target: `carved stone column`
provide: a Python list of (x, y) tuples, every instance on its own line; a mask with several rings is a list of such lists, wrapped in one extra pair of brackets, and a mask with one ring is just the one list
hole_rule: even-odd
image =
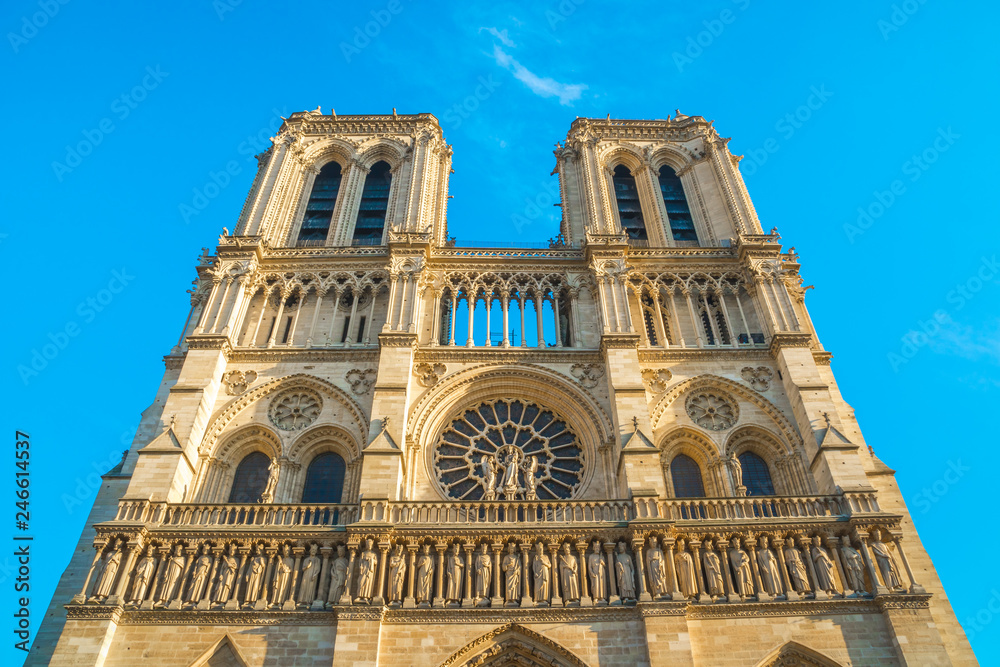
[(493, 560), (492, 564), (493, 570), (492, 584), (493, 588), (493, 596), (491, 602), (491, 606), (495, 608), (502, 608), (504, 605), (504, 599), (501, 593), (500, 559), (500, 555), (504, 545), (500, 543), (492, 543), (491, 548), (493, 552)]
[(472, 591), (472, 561), (474, 548), (474, 544), (466, 543), (462, 545), (465, 552), (465, 572), (464, 595), (461, 602), (461, 606), (465, 607), (469, 607), (473, 606)]
[(443, 574), (445, 563), (445, 558), (444, 554), (447, 547), (446, 542), (440, 541), (435, 544), (435, 549), (437, 553), (436, 574), (436, 586), (435, 588), (436, 594), (432, 602), (432, 607), (445, 607), (445, 602), (443, 596)]
[(588, 588), (587, 563), (587, 555), (586, 553), (587, 545), (586, 541), (576, 541), (576, 547), (579, 555), (578, 560), (578, 571), (580, 584), (580, 606), (593, 606), (594, 602), (591, 596)]
[(213, 561), (201, 600), (197, 602), (196, 609), (201, 610), (206, 610), (210, 608), (211, 604), (212, 583), (213, 583), (219, 562), (224, 551), (224, 547), (220, 544), (212, 548)]
[(859, 532), (857, 537), (861, 543), (862, 547), (861, 551), (872, 583), (873, 591), (873, 596), (884, 595), (890, 592), (887, 587), (883, 584), (879, 578), (871, 557), (867, 540), (867, 536)]
[(699, 595), (697, 600), (701, 603), (709, 603), (713, 600), (706, 594), (704, 579), (702, 572), (702, 567), (700, 549), (702, 544), (700, 540), (691, 540), (690, 545), (693, 552), (693, 555)]
[(118, 580), (113, 590), (113, 594), (108, 599), (105, 603), (115, 605), (122, 604), (125, 590), (125, 586), (129, 579), (131, 574), (137, 557), (141, 554), (142, 548), (142, 541), (129, 541), (131, 547), (125, 562), (118, 572)]
[(416, 575), (416, 554), (418, 547), (417, 543), (411, 541), (407, 545), (407, 549), (409, 553), (408, 583), (407, 590), (407, 594), (403, 602), (403, 608), (416, 608), (414, 590)]
[(807, 566), (807, 570), (809, 577), (811, 587), (814, 593), (814, 599), (819, 600), (824, 600), (829, 599), (829, 595), (824, 591), (819, 588), (813, 560), (811, 556), (811, 548), (810, 541), (806, 538), (799, 537), (799, 546), (803, 553)]
[(838, 546), (838, 541), (836, 537), (827, 536), (825, 540), (826, 545), (830, 552), (832, 552), (835, 566), (842, 585), (843, 592), (842, 597), (846, 598), (854, 592), (849, 586), (849, 581), (846, 575), (845, 567), (842, 561), (842, 555)]
[(391, 545), (388, 541), (380, 541), (378, 545), (380, 554), (379, 558), (378, 571), (376, 582), (376, 589), (375, 594), (372, 600), (372, 606), (381, 606), (385, 604), (385, 587), (386, 571), (388, 567), (388, 560), (387, 555)]
[(605, 560), (608, 577), (609, 591), (608, 606), (621, 606), (622, 602), (618, 594), (617, 587), (617, 574), (614, 556), (614, 551), (616, 544), (613, 542), (607, 542), (602, 545), (605, 551)]
[(909, 593), (913, 595), (926, 593), (926, 589), (921, 585), (916, 582), (909, 563), (904, 552), (901, 542), (903, 538), (902, 534), (891, 533), (892, 539), (896, 546), (899, 555), (910, 582)]
[(530, 545), (523, 542), (520, 546), (522, 557), (522, 598), (520, 604), (520, 608), (529, 608), (534, 606), (530, 591), (529, 572)]
[(552, 566), (551, 570), (550, 583), (552, 597), (550, 603), (552, 607), (563, 606), (563, 600), (560, 594), (560, 572), (558, 564), (558, 544), (553, 542), (548, 544), (550, 561)]
[[(291, 550), (294, 556), (294, 563), (291, 575), (291, 580), (287, 599), (283, 603), (282, 610), (294, 610), (296, 606), (297, 592), (297, 588), (300, 572), (302, 557), (305, 551), (303, 547), (295, 547)], [(245, 548), (240, 548), (242, 562), (246, 562), (246, 553)], [(242, 579), (244, 569), (241, 564), (240, 573)]]
[(311, 609), (316, 610), (323, 609), (325, 605), (324, 594), (328, 590), (329, 582), (329, 561), (333, 546), (325, 545), (320, 547), (322, 558), (321, 570), (319, 583)]
[(667, 550), (666, 558), (667, 564), (667, 573), (671, 599), (677, 601), (682, 601), (686, 599), (682, 592), (679, 589), (676, 573), (674, 554), (675, 538), (664, 538), (663, 543)]

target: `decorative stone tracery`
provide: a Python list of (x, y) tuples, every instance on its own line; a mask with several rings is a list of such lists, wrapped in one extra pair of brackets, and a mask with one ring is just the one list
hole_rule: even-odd
[(318, 393), (302, 388), (295, 388), (281, 393), (272, 400), (269, 412), (269, 417), (273, 424), (279, 428), (291, 431), (300, 430), (312, 424), (318, 417), (322, 408), (322, 399)]
[(706, 391), (692, 393), (687, 399), (685, 405), (687, 413), (694, 423), (703, 428), (714, 431), (726, 430), (735, 424), (739, 415), (739, 409), (736, 403), (724, 394)]

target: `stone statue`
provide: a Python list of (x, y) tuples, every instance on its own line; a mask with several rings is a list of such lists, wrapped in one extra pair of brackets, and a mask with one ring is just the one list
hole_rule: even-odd
[(521, 457), (521, 453), (519, 449), (512, 447), (507, 455), (504, 470), (504, 475), (501, 484), (504, 494), (508, 500), (513, 500), (519, 489), (518, 478), (518, 473)]
[(237, 574), (238, 566), (238, 561), (236, 557), (236, 548), (235, 544), (230, 544), (228, 550), (221, 558), (218, 583), (216, 589), (215, 602), (224, 604), (230, 599), (233, 585)]
[(283, 549), (282, 556), (278, 558), (274, 575), (273, 594), (272, 605), (281, 606), (289, 598), (292, 573), (294, 569), (294, 558), (292, 557), (290, 545), (286, 544)]
[(122, 541), (116, 539), (112, 544), (111, 550), (106, 553), (103, 559), (101, 570), (94, 593), (94, 597), (102, 600), (111, 595), (120, 563), (122, 555), (120, 548)]
[(570, 543), (564, 543), (562, 553), (558, 556), (560, 576), (560, 581), (564, 600), (568, 602), (580, 600), (580, 592), (578, 562), (576, 556), (572, 554)]
[(358, 598), (368, 603), (370, 603), (374, 595), (375, 579), (377, 570), (378, 559), (376, 554), (373, 550), (373, 546), (374, 542), (372, 538), (366, 538), (366, 547), (360, 556), (359, 560), (358, 581)]
[(668, 594), (667, 589), (665, 559), (663, 552), (659, 547), (657, 538), (654, 536), (649, 537), (649, 544), (646, 556), (646, 561), (650, 584), (650, 593), (654, 598)]
[(261, 547), (258, 547), (255, 555), (250, 562), (245, 577), (247, 582), (245, 596), (245, 603), (249, 605), (255, 604), (261, 597), (261, 590), (266, 570), (267, 562), (267, 558)]
[(480, 459), (480, 466), (482, 475), (484, 491), (483, 500), (496, 500), (496, 495), (495, 491), (496, 483), (496, 479), (498, 468), (495, 460), (491, 457), (484, 454)]
[(593, 553), (588, 555), (586, 565), (589, 579), (592, 598), (596, 601), (607, 599), (607, 594), (605, 580), (606, 568), (606, 564), (601, 552), (601, 545), (599, 541), (595, 540), (592, 544)]
[(507, 548), (507, 553), (502, 560), (501, 565), (505, 575), (505, 599), (508, 604), (517, 602), (520, 597), (521, 572), (520, 559), (516, 551), (516, 545), (513, 543), (508, 543)]
[(181, 580), (186, 564), (186, 558), (183, 554), (183, 545), (177, 544), (174, 550), (174, 555), (168, 560), (164, 576), (164, 584), (161, 590), (160, 598), (162, 602), (169, 602), (181, 595)]
[(416, 601), (419, 603), (430, 603), (432, 600), (432, 585), (434, 569), (434, 560), (430, 553), (430, 545), (424, 544), (422, 553), (417, 560), (416, 565), (417, 570), (416, 579)]
[(786, 541), (788, 545), (784, 552), (785, 561), (789, 573), (791, 586), (796, 592), (801, 593), (805, 591), (808, 587), (808, 581), (806, 567), (802, 559), (800, 551), (795, 547), (791, 538)]
[(731, 543), (733, 547), (729, 553), (730, 561), (735, 574), (734, 585), (738, 594), (745, 597), (754, 595), (754, 590), (753, 577), (750, 558), (746, 551), (741, 549), (741, 542), (738, 537), (734, 537)]
[(308, 606), (312, 604), (317, 597), (317, 591), (322, 564), (320, 559), (317, 554), (319, 548), (317, 544), (312, 544), (310, 547), (309, 556), (303, 560), (300, 575), (300, 580), (298, 596), (296, 600), (299, 606)]
[(768, 537), (762, 536), (759, 541), (759, 548), (757, 554), (757, 558), (762, 586), (769, 595), (774, 596), (782, 594), (783, 590), (779, 565), (777, 558), (768, 546)]
[(813, 540), (811, 555), (815, 568), (817, 589), (832, 593), (836, 591), (834, 575), (834, 565), (828, 553), (821, 545), (821, 540), (819, 536), (815, 536)]
[(864, 565), (863, 558), (860, 553), (849, 544), (847, 544), (845, 537), (845, 542), (840, 549), (843, 557), (845, 568), (845, 575), (848, 580), (848, 584), (850, 588), (856, 591), (865, 591), (864, 576)]
[(462, 591), (462, 578), (465, 565), (460, 554), (460, 547), (457, 543), (453, 545), (452, 551), (446, 558), (446, 568), (447, 582), (445, 599), (450, 602), (453, 601), (461, 601)]
[(525, 500), (537, 500), (537, 479), (536, 475), (538, 466), (537, 457), (533, 456), (527, 458), (521, 468), (525, 476)]
[(550, 588), (552, 564), (549, 557), (545, 553), (542, 543), (536, 543), (536, 552), (532, 567), (534, 575), (534, 599), (537, 605), (547, 605), (550, 595)]
[(147, 547), (145, 555), (137, 564), (132, 585), (130, 600), (131, 603), (138, 604), (142, 602), (148, 589), (156, 563), (152, 545)]
[(488, 601), (490, 594), (490, 587), (492, 576), (492, 559), (490, 555), (487, 551), (487, 546), (485, 543), (481, 545), (481, 551), (474, 557), (475, 575), (475, 590), (474, 597), (477, 603), (483, 600)]
[(634, 565), (630, 554), (626, 552), (626, 546), (624, 542), (619, 542), (617, 546), (617, 552), (615, 556), (615, 570), (619, 593), (623, 600), (636, 600), (634, 569)]
[(391, 602), (401, 602), (404, 596), (403, 591), (407, 566), (404, 552), (404, 548), (402, 544), (397, 544), (395, 550), (390, 557), (389, 562), (389, 597)]
[(268, 478), (260, 499), (259, 503), (273, 503), (274, 499), (274, 494), (278, 480), (279, 466), (277, 459), (272, 459), (268, 469)]
[(203, 597), (210, 573), (213, 560), (209, 553), (210, 548), (208, 544), (202, 544), (202, 553), (196, 560), (191, 576), (191, 581), (189, 590), (188, 601), (197, 603)]
[(346, 557), (346, 549), (344, 545), (337, 545), (337, 557), (334, 561), (330, 571), (331, 580), (328, 598), (329, 604), (338, 604), (345, 591), (348, 572), (348, 560)]
[(705, 540), (703, 543), (704, 550), (702, 556), (703, 565), (708, 593), (712, 598), (724, 595), (724, 584), (720, 561), (718, 556), (713, 549), (713, 544), (711, 540)]
[(743, 486), (742, 473), (742, 467), (740, 462), (734, 453), (731, 453), (729, 459), (727, 460), (727, 464), (731, 473), (735, 490), (742, 486)]
[(683, 595), (687, 598), (692, 599), (698, 597), (699, 594), (697, 582), (697, 575), (693, 558), (691, 554), (685, 550), (685, 542), (682, 538), (677, 541), (677, 551), (675, 555), (676, 574), (678, 579), (678, 584)]
[(871, 548), (874, 555), (885, 585), (890, 591), (898, 588), (902, 588), (901, 579), (894, 559), (888, 545), (881, 541), (880, 535), (877, 531), (873, 536), (873, 540), (871, 544)]

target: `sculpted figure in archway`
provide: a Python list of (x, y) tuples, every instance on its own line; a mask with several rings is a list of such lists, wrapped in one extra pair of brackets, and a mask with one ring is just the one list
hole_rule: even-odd
[(460, 554), (460, 545), (454, 544), (452, 552), (447, 556), (446, 565), (447, 582), (446, 595), (446, 600), (450, 602), (456, 602), (461, 600), (462, 584), (462, 575), (465, 567)]
[(299, 593), (297, 599), (298, 606), (308, 606), (312, 604), (317, 596), (317, 590), (321, 566), (321, 562), (318, 556), (318, 545), (314, 544), (310, 547), (309, 556), (303, 561), (300, 576), (301, 582), (299, 586)]
[(759, 542), (757, 557), (762, 586), (767, 593), (773, 596), (783, 594), (780, 570), (778, 561), (772, 550), (768, 547), (768, 538), (765, 536), (761, 536)]
[(151, 544), (146, 550), (145, 555), (139, 562), (136, 567), (129, 601), (134, 604), (139, 604), (143, 601), (154, 571), (156, 562)]
[(247, 584), (245, 596), (245, 604), (249, 606), (254, 606), (261, 597), (261, 590), (265, 574), (267, 562), (267, 558), (263, 552), (263, 548), (258, 546), (254, 556), (251, 560), (246, 575)]
[(338, 604), (345, 591), (348, 571), (348, 560), (346, 557), (346, 549), (344, 545), (337, 545), (337, 552), (338, 555), (331, 568), (331, 580), (328, 598), (328, 604)]
[(377, 556), (373, 549), (373, 538), (366, 538), (366, 548), (362, 553), (359, 560), (358, 587), (358, 598), (369, 605), (374, 595), (375, 580), (377, 569)]
[(238, 561), (236, 557), (236, 548), (235, 544), (230, 544), (228, 549), (221, 559), (219, 569), (219, 577), (215, 595), (215, 603), (225, 604), (230, 599), (238, 568)]
[(267, 504), (274, 502), (274, 493), (277, 485), (279, 470), (279, 465), (277, 459), (272, 459), (268, 469), (268, 478), (259, 502)]
[(886, 587), (891, 591), (902, 587), (901, 580), (897, 566), (888, 545), (881, 541), (880, 534), (877, 530), (873, 535), (871, 547), (874, 554), (881, 574)]
[(596, 539), (592, 544), (593, 552), (587, 556), (587, 570), (589, 577), (592, 598), (596, 602), (607, 600), (607, 593), (605, 580), (606, 570), (606, 564), (601, 551), (601, 543)]
[(521, 580), (521, 563), (515, 543), (512, 542), (507, 544), (507, 553), (504, 557), (501, 564), (505, 577), (505, 601), (508, 606), (512, 606), (517, 604), (520, 598)]
[(97, 585), (94, 592), (94, 597), (100, 600), (104, 599), (111, 595), (120, 564), (122, 553), (120, 549), (121, 541), (116, 539), (113, 543), (111, 549), (105, 555), (103, 561), (100, 575), (97, 581)]
[(835, 567), (828, 553), (822, 546), (820, 536), (813, 537), (813, 544), (811, 554), (815, 568), (817, 589), (832, 593), (836, 592), (834, 573)]
[(498, 469), (496, 461), (490, 456), (483, 454), (480, 459), (480, 466), (483, 482), (484, 492), (483, 499), (489, 501), (496, 499), (496, 480)]
[(515, 447), (511, 447), (506, 456), (504, 463), (504, 473), (501, 486), (507, 500), (514, 500), (516, 495), (520, 489), (518, 481), (518, 474), (521, 458), (521, 451)]
[(616, 574), (619, 592), (622, 600), (636, 600), (635, 586), (634, 567), (631, 555), (626, 550), (626, 546), (624, 542), (619, 542), (617, 548), (617, 552), (615, 556), (615, 562)]
[(186, 558), (183, 554), (183, 545), (177, 544), (174, 550), (174, 555), (168, 560), (161, 595), (161, 602), (168, 603), (181, 595), (180, 587), (181, 585), (181, 578), (186, 565)]
[(845, 576), (847, 577), (849, 587), (855, 591), (861, 592), (865, 592), (864, 577), (864, 565), (863, 558), (859, 552), (852, 546), (848, 542), (847, 538), (845, 538), (841, 549), (845, 567)]
[(540, 542), (536, 544), (536, 552), (533, 563), (534, 583), (534, 600), (537, 605), (542, 606), (547, 606), (550, 595), (550, 588), (552, 564), (550, 558), (545, 554), (543, 545)]
[(291, 577), (294, 567), (295, 562), (291, 552), (291, 546), (286, 544), (283, 549), (282, 555), (278, 560), (275, 570), (273, 590), (274, 599), (272, 601), (272, 606), (281, 606), (290, 596)]
[(429, 604), (432, 599), (432, 584), (434, 568), (434, 560), (430, 553), (430, 545), (425, 544), (416, 564), (417, 571), (416, 578), (416, 600), (418, 604)]
[(785, 547), (784, 556), (792, 587), (796, 592), (801, 593), (805, 591), (808, 587), (808, 578), (805, 564), (802, 559), (799, 549), (795, 546), (793, 537), (786, 540), (787, 547)]
[(474, 557), (475, 573), (475, 593), (474, 597), (476, 604), (488, 603), (490, 595), (490, 586), (492, 578), (492, 559), (490, 555), (487, 551), (487, 545), (483, 542), (480, 552)]
[(575, 555), (572, 554), (570, 544), (566, 543), (563, 547), (562, 553), (558, 557), (563, 597), (567, 602), (580, 600), (578, 561)]
[(404, 596), (403, 592), (406, 570), (406, 564), (403, 544), (397, 544), (395, 550), (390, 557), (389, 562), (389, 594), (390, 602), (395, 603), (401, 603)]
[(521, 467), (525, 477), (525, 500), (537, 500), (537, 478), (536, 476), (538, 465), (537, 457), (533, 456), (527, 458)]
[(202, 554), (196, 560), (191, 576), (191, 581), (188, 593), (188, 601), (196, 603), (202, 598), (209, 577), (212, 564), (212, 559), (209, 554), (210, 548), (208, 544), (202, 544)]
[(720, 560), (713, 548), (712, 540), (706, 539), (703, 543), (704, 550), (702, 554), (702, 558), (705, 576), (708, 587), (708, 594), (714, 598), (724, 595), (724, 586), (723, 577)]
[(754, 596), (754, 588), (751, 561), (749, 555), (741, 547), (741, 541), (739, 537), (734, 537), (731, 542), (733, 547), (730, 551), (729, 555), (733, 570), (736, 576), (734, 582), (737, 592), (744, 597)]
[(666, 595), (667, 591), (665, 559), (663, 552), (659, 547), (658, 540), (654, 535), (649, 538), (649, 544), (646, 557), (647, 567), (650, 583), (650, 593), (654, 598)]
[(694, 561), (692, 556), (685, 548), (685, 540), (679, 539), (676, 544), (677, 548), (677, 552), (675, 555), (676, 573), (678, 580), (678, 584), (683, 595), (687, 598), (692, 599), (697, 597), (699, 593), (697, 583), (697, 578)]

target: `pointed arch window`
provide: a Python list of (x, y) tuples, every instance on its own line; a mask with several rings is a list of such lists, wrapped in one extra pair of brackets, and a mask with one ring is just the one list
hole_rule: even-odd
[(738, 456), (742, 471), (742, 481), (747, 490), (747, 496), (765, 496), (776, 495), (769, 469), (765, 461), (755, 453), (748, 451)]
[(684, 498), (705, 497), (704, 484), (700, 468), (696, 462), (687, 455), (679, 454), (672, 461), (670, 465), (671, 478), (673, 483), (675, 497)]
[(646, 241), (648, 238), (641, 207), (638, 190), (635, 179), (629, 170), (625, 165), (618, 165), (613, 172), (613, 181), (619, 216), (622, 228), (630, 240)]
[(342, 174), (341, 167), (337, 162), (331, 162), (322, 167), (314, 182), (298, 238), (299, 241), (325, 241), (328, 235), (340, 187)]
[(319, 455), (313, 459), (307, 469), (302, 498), (302, 503), (341, 503), (346, 470), (346, 464), (344, 460), (338, 453), (328, 452)]
[(258, 503), (265, 489), (269, 474), (270, 458), (262, 452), (251, 452), (241, 461), (236, 470), (228, 502), (233, 503)]
[(681, 181), (673, 168), (668, 165), (663, 165), (659, 170), (658, 179), (672, 235), (673, 241), (699, 243), (688, 203), (686, 199)]
[(372, 166), (366, 178), (360, 203), (360, 207), (355, 227), (352, 241), (353, 245), (381, 245), (388, 205), (389, 194), (392, 176), (390, 165), (384, 161), (380, 161)]

